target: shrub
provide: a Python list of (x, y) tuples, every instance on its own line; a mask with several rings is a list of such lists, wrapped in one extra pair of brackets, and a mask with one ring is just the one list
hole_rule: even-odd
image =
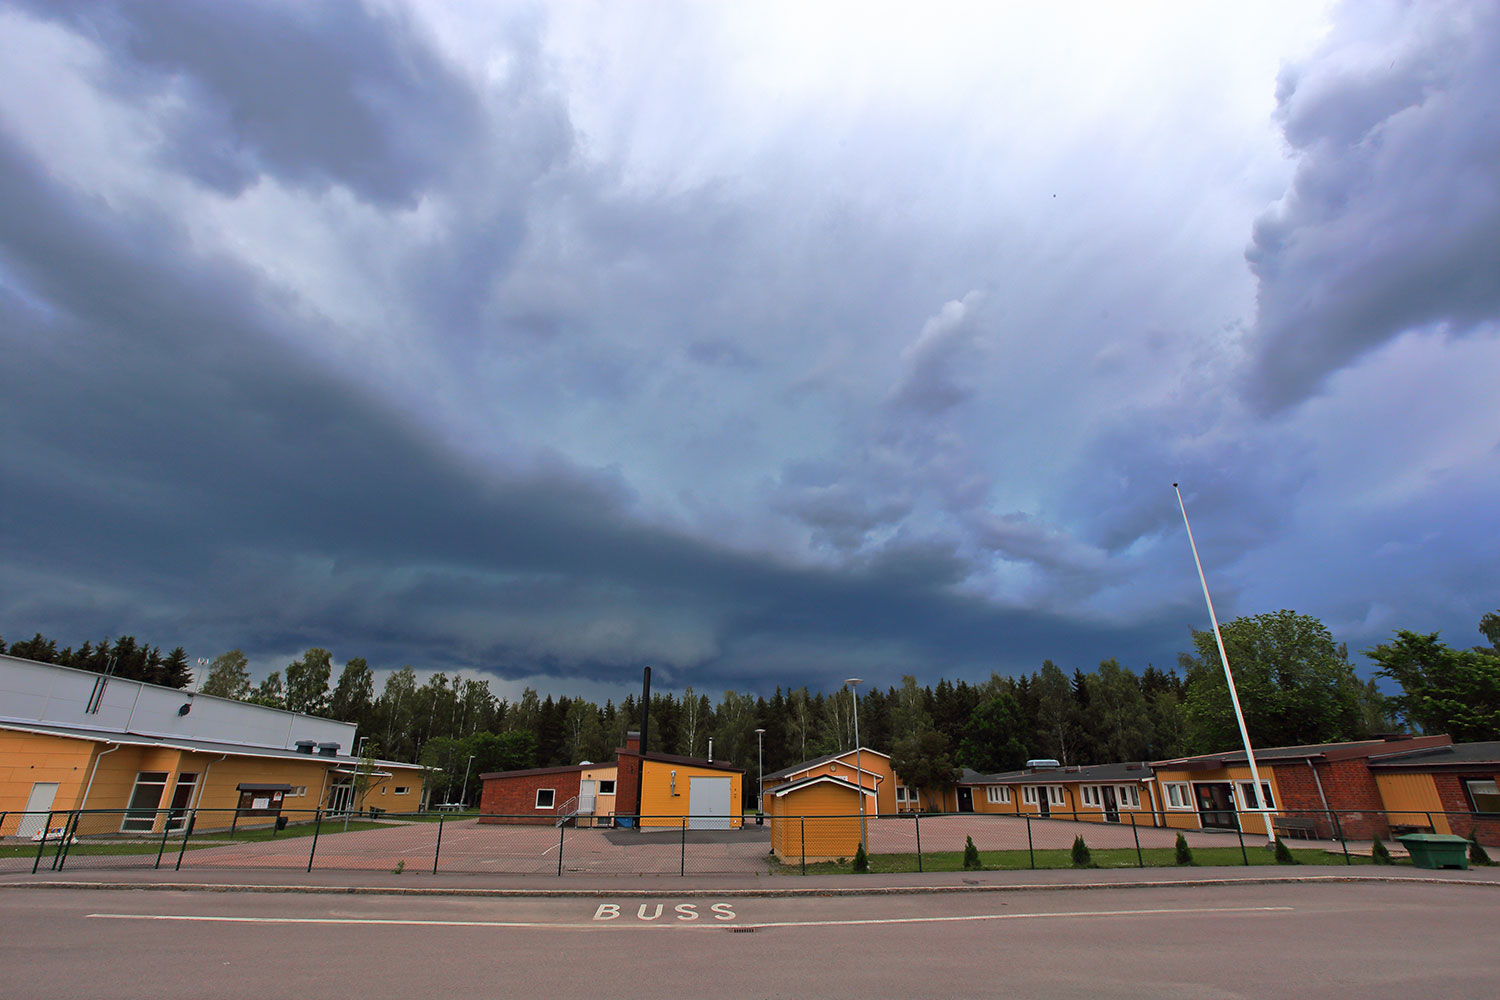
[(1076, 836), (1071, 849), (1072, 862), (1075, 867), (1090, 867), (1092, 863), (1091, 852), (1081, 835)]
[(1180, 866), (1190, 866), (1195, 864), (1191, 850), (1183, 834), (1180, 831), (1177, 835), (1175, 845), (1175, 863)]
[(966, 870), (980, 870), (983, 866), (977, 849), (973, 841), (971, 836), (967, 836), (963, 857), (963, 868)]
[(1380, 838), (1376, 836), (1373, 841), (1372, 846), (1372, 863), (1379, 865), (1389, 865), (1394, 864), (1394, 860)]
[(404, 860), (397, 860), (396, 866), (392, 870), (393, 874), (401, 875), (404, 872), (406, 864)]
[(856, 854), (854, 857), (852, 869), (856, 873), (867, 873), (869, 870), (869, 860), (863, 844), (861, 843), (858, 847)]
[(1274, 856), (1277, 864), (1286, 865), (1296, 865), (1301, 863), (1293, 855), (1287, 847), (1283, 839), (1279, 838), (1274, 843)]
[(1481, 865), (1486, 866), (1494, 864), (1482, 845), (1477, 840), (1477, 835), (1472, 831), (1470, 835), (1469, 862), (1474, 865)]

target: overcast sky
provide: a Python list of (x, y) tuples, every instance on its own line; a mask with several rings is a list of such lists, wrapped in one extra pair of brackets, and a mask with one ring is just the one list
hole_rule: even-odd
[(659, 686), (762, 691), (862, 676), (880, 684), (1098, 663), (1169, 666), (1208, 619), (1171, 483), (1180, 480), (1221, 619), (1288, 608), (1318, 616), (1355, 651), (1411, 627), (1469, 646), (1500, 587), (1500, 4), (1024, 4), (136, 2), (0, 4), (0, 632), (10, 641), (39, 630), (67, 643), (127, 632), (202, 657), (241, 646), (262, 674), (314, 644), (390, 667), (488, 672), (501, 695), (528, 681), (560, 694), (620, 697), (653, 664)]

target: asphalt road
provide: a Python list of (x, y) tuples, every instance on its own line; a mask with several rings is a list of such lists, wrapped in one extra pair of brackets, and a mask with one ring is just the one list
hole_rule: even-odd
[(1491, 886), (1367, 883), (1334, 883), (859, 897), (686, 899), (412, 897), (158, 891), (8, 889), (0, 894), (0, 996), (22, 1000), (50, 998), (247, 998), (648, 997), (930, 997), (1373, 998), (1487, 998), (1496, 996), (1500, 951), (1500, 891)]

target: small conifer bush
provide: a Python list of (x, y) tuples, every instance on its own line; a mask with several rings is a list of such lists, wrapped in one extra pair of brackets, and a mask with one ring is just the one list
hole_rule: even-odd
[(861, 843), (858, 848), (853, 861), (853, 871), (856, 873), (867, 873), (869, 870), (869, 860), (863, 844)]
[(1293, 865), (1300, 864), (1300, 861), (1294, 857), (1292, 853), (1287, 847), (1283, 839), (1278, 838), (1275, 842), (1274, 849), (1274, 856), (1277, 864), (1286, 865)]
[(979, 870), (983, 867), (980, 858), (979, 853), (971, 837), (967, 835), (963, 858), (963, 866), (965, 870)]
[(1180, 831), (1177, 835), (1175, 843), (1175, 863), (1180, 866), (1190, 866), (1195, 864), (1191, 850), (1183, 834)]
[(1090, 867), (1092, 863), (1091, 852), (1081, 835), (1077, 835), (1071, 849), (1072, 862), (1075, 867)]
[(1377, 835), (1372, 842), (1372, 863), (1379, 865), (1389, 865), (1394, 864), (1394, 860), (1386, 847)]
[(1470, 832), (1469, 859), (1470, 864), (1488, 866), (1494, 863), (1484, 848), (1478, 841), (1475, 832)]

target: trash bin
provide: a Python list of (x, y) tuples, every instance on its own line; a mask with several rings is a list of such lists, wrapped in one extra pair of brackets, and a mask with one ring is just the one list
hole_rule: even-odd
[(276, 830), (280, 831), (285, 830), (288, 824), (288, 817), (279, 814), (276, 818)]
[(1409, 834), (1394, 838), (1406, 847), (1414, 865), (1421, 868), (1430, 869), (1454, 868), (1467, 870), (1469, 842), (1464, 838), (1453, 835), (1433, 834)]

